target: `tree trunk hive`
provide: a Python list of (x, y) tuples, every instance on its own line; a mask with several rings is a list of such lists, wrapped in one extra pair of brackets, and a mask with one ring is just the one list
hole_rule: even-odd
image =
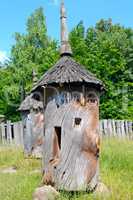
[(23, 133), (24, 149), (24, 153), (26, 157), (28, 156), (41, 157), (42, 151), (43, 136), (44, 126), (44, 117), (42, 113), (43, 109), (43, 103), (40, 101), (34, 99), (33, 96), (34, 95), (28, 95), (21, 104), (19, 108), (19, 110), (21, 113), (22, 120), (23, 124)]
[(99, 111), (97, 98), (96, 100), (89, 99), (87, 103), (86, 101), (84, 106), (79, 101), (73, 100), (66, 104), (64, 104), (58, 107), (54, 100), (49, 102), (46, 109), (45, 114), (45, 132), (44, 155), (43, 159), (44, 167), (44, 182), (48, 184), (53, 184), (58, 190), (76, 191), (92, 189), (97, 185), (99, 173), (99, 146), (100, 142), (99, 133)]
[(33, 89), (32, 92), (40, 91), (44, 98), (45, 110), (44, 118), (45, 118), (44, 144), (43, 151), (43, 161), (44, 183), (53, 186), (58, 190), (75, 191), (80, 191), (93, 190), (98, 183), (99, 173), (99, 148), (100, 144), (99, 131), (99, 95), (104, 89), (103, 83), (72, 58), (72, 51), (69, 43), (66, 22), (66, 14), (64, 4), (62, 1), (61, 8), (61, 57), (57, 63), (42, 76)]

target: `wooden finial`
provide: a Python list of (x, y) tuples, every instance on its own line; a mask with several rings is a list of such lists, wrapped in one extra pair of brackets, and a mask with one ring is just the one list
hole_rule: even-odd
[(63, 0), (61, 2), (61, 9), (60, 13), (61, 17), (60, 16), (61, 20), (61, 45), (60, 54), (61, 56), (66, 55), (72, 55), (72, 52), (71, 47), (69, 43), (68, 33), (67, 26), (67, 19), (65, 7), (64, 2)]

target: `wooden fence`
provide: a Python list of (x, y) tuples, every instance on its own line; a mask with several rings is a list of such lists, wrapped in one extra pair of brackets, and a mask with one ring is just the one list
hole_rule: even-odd
[[(133, 139), (133, 122), (129, 121), (121, 120), (101, 120), (100, 123), (100, 134), (103, 136), (109, 137), (113, 137), (124, 138)], [(9, 121), (5, 122), (7, 123), (1, 123), (0, 126), (0, 144), (4, 145), (8, 144), (12, 145), (23, 146), (23, 125), (21, 121), (19, 122), (12, 123)]]
[(113, 137), (124, 138), (133, 139), (133, 122), (124, 120), (111, 120), (107, 119), (109, 120), (101, 120), (100, 123), (100, 131), (101, 135), (109, 137)]
[(7, 121), (6, 123), (1, 123), (0, 126), (0, 144), (4, 145), (8, 145), (8, 144), (12, 145), (23, 146), (23, 126), (21, 121), (19, 122), (11, 123), (11, 121)]

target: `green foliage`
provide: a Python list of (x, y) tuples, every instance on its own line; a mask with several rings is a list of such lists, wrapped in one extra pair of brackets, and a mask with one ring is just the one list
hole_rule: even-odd
[(57, 47), (57, 43), (53, 40), (48, 37), (47, 32), (46, 26), (45, 19), (42, 8), (39, 8), (29, 17), (27, 22), (26, 29), (27, 30), (26, 34), (15, 33), (15, 43), (11, 50), (11, 61), (6, 68), (0, 68), (1, 71), (0, 76), (0, 113), (5, 114), (7, 118), (16, 121), (19, 119), (19, 114), (17, 110), (20, 104), (21, 98), (21, 90), (24, 85), (25, 91), (28, 94), (32, 87), (32, 74), (33, 68), (37, 72), (38, 78), (50, 67), (54, 64), (58, 57)]
[[(106, 89), (105, 94), (101, 97), (100, 112), (101, 118), (128, 119), (133, 119), (132, 115), (133, 111), (133, 59), (133, 29), (125, 28), (117, 24), (112, 24), (111, 19), (107, 20), (100, 20), (95, 27), (91, 27), (86, 31), (82, 21), (70, 32), (70, 40), (73, 51), (74, 58), (82, 64), (86, 66), (86, 68), (95, 74), (100, 79), (104, 82)], [(9, 119), (15, 121), (19, 119), (19, 114), (17, 110), (25, 93), (28, 94), (32, 87), (32, 74), (33, 68), (38, 74), (39, 79), (56, 61), (59, 57), (59, 53), (57, 47), (57, 42), (48, 37), (44, 14), (42, 8), (39, 8), (28, 18), (26, 26), (26, 34), (15, 33), (15, 43), (12, 47), (11, 52), (11, 60), (4, 66), (0, 66), (0, 114), (4, 114)]]
[(100, 106), (101, 114), (101, 118), (129, 119), (133, 119), (132, 116), (132, 111), (133, 101), (132, 103), (133, 94), (131, 94), (133, 87), (132, 81), (133, 81), (133, 49), (133, 30), (124, 28), (119, 25), (113, 25), (111, 20), (102, 20), (98, 22), (94, 28), (89, 28), (85, 34), (85, 29), (83, 24), (81, 21), (73, 30), (70, 34), (70, 38), (73, 49), (74, 55), (79, 62), (88, 67), (86, 68), (98, 76), (97, 77), (103, 81), (106, 87), (106, 92), (102, 98), (101, 96), (101, 108)]

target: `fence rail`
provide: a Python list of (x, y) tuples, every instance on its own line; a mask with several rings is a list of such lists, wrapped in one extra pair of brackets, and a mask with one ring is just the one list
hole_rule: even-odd
[[(102, 136), (109, 137), (127, 138), (132, 140), (133, 138), (133, 122), (124, 120), (113, 120), (107, 119), (109, 120), (100, 120), (100, 133)], [(7, 121), (6, 123), (1, 123), (0, 126), (0, 144), (6, 145), (12, 145), (23, 146), (23, 126), (22, 121), (11, 123), (11, 121)]]
[(124, 120), (113, 120), (107, 119), (109, 120), (100, 120), (100, 131), (101, 135), (103, 135), (109, 137), (113, 137), (124, 138), (133, 139), (133, 122)]
[(5, 123), (1, 123), (0, 126), (0, 143), (3, 145), (8, 145), (8, 144), (12, 145), (23, 146), (23, 126), (21, 121), (13, 123), (10, 122), (12, 121), (8, 121)]

